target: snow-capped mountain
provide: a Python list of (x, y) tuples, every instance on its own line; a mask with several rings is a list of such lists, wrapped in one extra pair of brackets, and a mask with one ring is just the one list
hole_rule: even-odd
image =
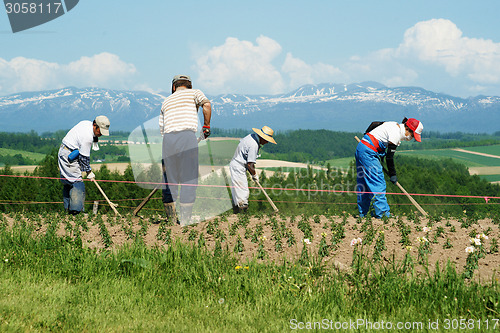
[[(416, 87), (404, 87), (390, 88), (375, 82), (364, 82), (357, 84), (330, 84), (306, 85), (288, 93), (276, 95), (241, 95), (228, 94), (216, 96), (208, 96), (213, 106), (212, 126), (223, 128), (243, 128), (260, 127), (267, 125), (276, 129), (321, 128), (346, 131), (362, 131), (372, 120), (392, 120), (399, 121), (404, 117), (414, 117), (422, 121), (425, 129), (443, 132), (457, 131), (470, 132), (494, 132), (500, 130), (498, 125), (500, 118), (500, 97), (477, 96), (465, 99), (429, 91)], [(38, 92), (27, 92), (0, 97), (0, 118), (3, 125), (1, 131), (28, 131), (33, 130), (40, 132), (68, 129), (81, 120), (90, 120), (101, 114), (107, 115), (111, 119), (112, 129), (119, 130), (130, 130), (159, 115), (161, 104), (168, 93), (156, 94), (138, 91), (120, 91), (97, 88), (69, 88)]]

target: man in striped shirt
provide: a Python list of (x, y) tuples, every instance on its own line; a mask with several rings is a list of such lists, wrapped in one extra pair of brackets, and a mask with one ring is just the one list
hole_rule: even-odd
[(165, 169), (164, 177), (167, 184), (163, 190), (163, 201), (169, 221), (177, 221), (175, 206), (179, 190), (179, 184), (182, 184), (179, 197), (180, 205), (180, 225), (190, 225), (192, 210), (195, 200), (198, 181), (198, 145), (196, 134), (198, 127), (198, 108), (202, 106), (204, 119), (203, 132), (204, 137), (208, 137), (210, 133), (211, 105), (207, 97), (199, 89), (192, 89), (192, 83), (190, 77), (186, 75), (176, 75), (172, 81), (172, 95), (166, 98), (162, 105), (159, 120), (160, 131), (163, 137), (162, 156)]

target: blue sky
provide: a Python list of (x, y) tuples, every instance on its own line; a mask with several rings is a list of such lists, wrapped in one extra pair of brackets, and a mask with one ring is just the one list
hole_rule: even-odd
[(55, 20), (23, 32), (12, 34), (6, 12), (0, 10), (0, 96), (25, 91), (55, 89), (67, 86), (85, 87), (90, 86), (117, 89), (159, 91), (169, 91), (172, 76), (181, 73), (191, 75), (195, 87), (211, 95), (227, 93), (272, 94), (291, 91), (304, 84), (329, 82), (346, 84), (365, 81), (377, 81), (389, 86), (419, 86), (429, 90), (463, 97), (479, 95), (500, 95), (500, 1), (490, 0), (475, 2), (457, 0), (451, 1), (374, 1), (370, 0), (346, 1), (195, 1), (115, 1), (81, 0), (73, 10)]

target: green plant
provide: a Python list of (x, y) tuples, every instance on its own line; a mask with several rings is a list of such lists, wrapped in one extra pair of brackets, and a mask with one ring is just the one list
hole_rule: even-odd
[(240, 235), (238, 235), (236, 243), (234, 247), (234, 252), (239, 253), (244, 251), (244, 245)]

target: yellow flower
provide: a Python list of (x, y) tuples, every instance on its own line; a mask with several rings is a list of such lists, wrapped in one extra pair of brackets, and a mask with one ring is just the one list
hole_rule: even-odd
[(240, 266), (236, 266), (235, 269), (238, 270), (244, 267)]
[(245, 266), (244, 269), (249, 270), (249, 267), (247, 266)]

